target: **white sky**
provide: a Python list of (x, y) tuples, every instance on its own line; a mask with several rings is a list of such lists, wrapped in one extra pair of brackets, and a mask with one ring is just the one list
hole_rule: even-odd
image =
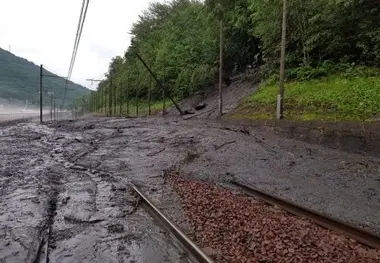
[[(11, 52), (16, 55), (27, 59), (38, 65), (42, 64), (55, 73), (63, 76), (67, 75), (72, 52), (82, 0), (0, 0), (0, 47), (7, 50), (11, 44)], [(97, 86), (93, 86), (85, 79), (92, 78), (100, 78), (107, 70), (111, 58), (118, 55), (122, 57), (130, 42), (129, 32), (133, 22), (137, 21), (139, 15), (153, 0), (90, 0), (86, 19), (71, 80), (93, 89)]]

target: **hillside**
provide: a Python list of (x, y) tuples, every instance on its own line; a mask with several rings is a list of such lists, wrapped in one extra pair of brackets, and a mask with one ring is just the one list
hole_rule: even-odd
[[(284, 102), (285, 112), (285, 118), (289, 120), (312, 121), (369, 121), (377, 119), (380, 112), (380, 70), (373, 70), (372, 75), (360, 74), (352, 76), (343, 73), (330, 75), (322, 78), (307, 80), (295, 80), (288, 82), (285, 86), (285, 98)], [(227, 116), (227, 118), (238, 119), (275, 119), (276, 115), (276, 98), (279, 89), (277, 83), (273, 83), (269, 82), (261, 84), (258, 91), (245, 98), (236, 109)]]
[[(17, 103), (24, 103), (26, 99), (33, 104), (38, 104), (39, 100), (39, 81), (40, 67), (23, 58), (15, 56), (11, 53), (0, 48), (0, 98), (4, 99), (10, 102)], [(46, 78), (43, 79), (43, 86), (44, 90), (45, 104), (49, 103), (47, 92), (52, 91), (55, 93), (58, 105), (60, 105), (64, 94), (65, 80), (61, 78)], [(65, 106), (70, 105), (74, 99), (81, 97), (88, 94), (89, 90), (83, 86), (70, 82), (68, 86)], [(49, 75), (55, 75), (48, 71), (44, 70), (44, 74)]]
[[(132, 99), (146, 100), (149, 96), (155, 103), (162, 100), (161, 84), (165, 85), (165, 96), (174, 98), (178, 101), (189, 98), (189, 100), (201, 94), (209, 94), (210, 89), (216, 91), (219, 83), (220, 31), (223, 37), (223, 79), (222, 86), (228, 87), (235, 76), (248, 73), (247, 77), (255, 83), (262, 81), (259, 90), (244, 101), (240, 101), (238, 109), (231, 114), (236, 118), (265, 119), (274, 117), (276, 107), (279, 75), (279, 63), (282, 34), (283, 0), (264, 1), (252, 0), (221, 1), (211, 0), (202, 1), (180, 0), (172, 0), (164, 3), (152, 3), (132, 26), (131, 30), (132, 40), (125, 53), (115, 57), (110, 62), (107, 78), (100, 82), (97, 92), (79, 102), (86, 106), (93, 105), (93, 101), (104, 97), (113, 99), (96, 104), (99, 110), (115, 105), (123, 105)], [(379, 115), (380, 41), (380, 7), (369, 0), (348, 0), (344, 1), (326, 0), (314, 1), (288, 1), (285, 65), (285, 118), (301, 120), (329, 120), (360, 121), (377, 119)], [(140, 60), (144, 61), (157, 78), (159, 85), (154, 82)], [(229, 111), (232, 106), (227, 96), (225, 112)], [(245, 96), (242, 90), (235, 93), (241, 98)], [(250, 76), (251, 70), (258, 73)]]

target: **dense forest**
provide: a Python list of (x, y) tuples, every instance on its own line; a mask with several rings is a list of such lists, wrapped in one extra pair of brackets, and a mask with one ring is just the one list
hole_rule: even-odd
[[(167, 89), (167, 96), (181, 99), (202, 90), (215, 86), (218, 81), (220, 24), (222, 25), (223, 39), (224, 81), (232, 75), (244, 71), (248, 68), (260, 68), (260, 77), (264, 79), (278, 79), (283, 7), (283, 0), (208, 0), (204, 2), (188, 0), (174, 0), (164, 3), (152, 3), (149, 8), (142, 13), (134, 24), (131, 31), (132, 41), (124, 55), (113, 58), (110, 64), (106, 79), (99, 84), (98, 91), (90, 96), (94, 108), (100, 109), (107, 105), (123, 105), (128, 97), (146, 99), (150, 93), (152, 100), (162, 99), (161, 84)], [(286, 80), (306, 80), (318, 78), (341, 72), (348, 72), (358, 68), (373, 69), (380, 66), (380, 1), (368, 0), (287, 0)], [(138, 57), (142, 58), (156, 76), (158, 81), (154, 81)], [(377, 74), (375, 70), (365, 70), (366, 74)]]
[[(28, 100), (30, 104), (38, 105), (39, 101), (39, 85), (40, 67), (29, 61), (23, 58), (18, 57), (7, 51), (0, 49), (0, 98), (9, 103), (15, 104), (19, 103), (25, 105), (25, 101)], [(51, 91), (55, 94), (56, 98), (62, 99), (64, 95), (65, 79), (58, 78), (47, 77), (43, 79), (43, 83), (45, 102), (44, 104), (50, 104), (50, 99), (47, 93)], [(73, 103), (76, 99), (88, 94), (89, 90), (86, 88), (70, 81), (67, 86), (67, 93), (64, 107), (66, 107)], [(54, 75), (54, 74), (44, 69), (43, 74), (46, 75)], [(57, 105), (61, 105), (61, 101), (57, 101)]]

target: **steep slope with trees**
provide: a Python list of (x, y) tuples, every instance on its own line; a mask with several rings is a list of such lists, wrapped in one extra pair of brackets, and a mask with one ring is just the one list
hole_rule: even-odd
[[(7, 51), (0, 49), (0, 98), (4, 99), (10, 102), (25, 102), (26, 99), (31, 103), (37, 105), (39, 101), (39, 82), (40, 70), (39, 66), (23, 58), (18, 57)], [(57, 105), (60, 105), (64, 95), (65, 79), (61, 78), (55, 78), (47, 77), (43, 79), (43, 87), (46, 104), (51, 103), (49, 102), (47, 92), (53, 91), (57, 100)], [(89, 90), (86, 88), (70, 81), (67, 86), (67, 91), (65, 103), (65, 106), (72, 104), (74, 100), (88, 94)], [(43, 74), (48, 75), (55, 75), (47, 70), (44, 70)]]
[[(100, 83), (98, 91), (92, 95), (92, 100), (97, 99), (96, 109), (100, 109), (112, 105), (120, 105), (124, 107), (127, 97), (137, 99), (146, 100), (150, 89), (153, 100), (158, 100), (162, 98), (160, 87), (152, 79), (135, 54), (140, 55), (156, 75), (159, 81), (164, 84), (171, 96), (180, 99), (214, 86), (218, 81), (219, 41), (219, 23), (223, 20), (224, 50), (223, 56), (224, 62), (223, 72), (227, 86), (229, 77), (248, 68), (260, 68), (261, 72), (258, 77), (269, 80), (272, 92), (267, 92), (269, 98), (263, 108), (274, 112), (276, 93), (274, 88), (278, 77), (281, 35), (282, 9), (282, 0), (208, 0), (204, 2), (188, 0), (174, 0), (166, 3), (154, 3), (140, 15), (139, 19), (133, 26), (131, 32), (133, 39), (124, 56), (115, 58), (111, 61), (107, 79)], [(346, 119), (364, 119), (380, 111), (368, 98), (380, 93), (380, 88), (378, 83), (380, 62), (380, 2), (368, 0), (305, 0), (288, 0), (286, 60), (286, 82), (308, 82), (312, 80), (320, 80), (328, 86), (314, 90), (318, 99), (315, 103), (298, 96), (297, 92), (285, 93), (285, 107), (289, 109), (295, 104), (302, 111), (308, 111), (307, 103), (311, 102), (313, 107), (320, 107), (321, 111), (315, 116), (324, 114), (325, 105), (329, 105), (327, 109), (341, 111), (334, 117)], [(361, 108), (371, 105), (371, 110), (351, 117), (349, 111), (355, 111), (358, 107), (345, 110), (346, 106), (341, 104), (349, 103), (349, 99), (342, 101), (338, 99), (341, 93), (328, 90), (336, 88), (345, 94), (346, 89), (352, 98), (358, 100)], [(350, 85), (330, 85), (332, 81), (320, 79), (332, 77), (342, 80), (353, 78), (376, 78), (355, 89), (351, 89)], [(263, 105), (252, 99), (250, 104), (243, 105), (247, 114)], [(294, 86), (302, 86), (309, 91), (308, 84)], [(352, 85), (361, 85), (353, 81)], [(294, 97), (287, 101), (290, 95)], [(266, 90), (264, 85), (261, 90)]]

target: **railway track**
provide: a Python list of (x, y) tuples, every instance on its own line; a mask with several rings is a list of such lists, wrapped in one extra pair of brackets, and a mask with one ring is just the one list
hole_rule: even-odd
[(165, 229), (170, 231), (170, 232), (180, 244), (181, 247), (188, 253), (189, 257), (193, 262), (204, 263), (214, 263), (213, 259), (212, 259), (207, 255), (192, 241), (172, 222), (156, 207), (148, 197), (144, 195), (142, 191), (135, 185), (131, 183), (131, 187), (135, 193), (139, 196), (146, 206), (147, 210), (154, 218), (158, 219)]
[(229, 182), (240, 189), (246, 194), (253, 197), (258, 198), (269, 204), (274, 205), (280, 207), (290, 213), (298, 216), (305, 217), (317, 224), (328, 229), (338, 231), (342, 233), (346, 236), (351, 238), (371, 248), (380, 249), (380, 236), (352, 225), (315, 211), (309, 209), (301, 206), (290, 201), (280, 198), (274, 196), (241, 183), (233, 180)]

